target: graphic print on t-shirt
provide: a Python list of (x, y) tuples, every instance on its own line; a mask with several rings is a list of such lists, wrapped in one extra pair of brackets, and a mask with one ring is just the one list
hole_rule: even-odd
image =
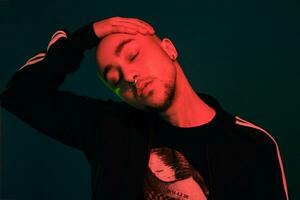
[(147, 173), (145, 179), (145, 199), (149, 200), (156, 199), (196, 200), (207, 200), (206, 195), (208, 195), (208, 190), (206, 186), (203, 178), (194, 168), (181, 153), (173, 149), (166, 147), (161, 148), (155, 148), (151, 149), (150, 154)]

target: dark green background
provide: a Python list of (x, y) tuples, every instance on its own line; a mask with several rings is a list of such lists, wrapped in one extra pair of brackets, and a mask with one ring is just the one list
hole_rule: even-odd
[[(244, 0), (225, 1), (209, 0), (182, 3), (161, 1), (112, 2), (98, 1), (89, 2), (85, 1), (22, 1), (0, 0), (1, 40), (0, 89), (2, 90), (11, 76), (24, 62), (46, 46), (51, 35), (55, 30), (62, 27), (72, 31), (93, 20), (102, 19), (113, 16), (137, 17), (145, 20), (152, 24), (159, 35), (169, 37), (175, 44), (179, 52), (179, 59), (193, 87), (198, 91), (207, 93), (216, 97), (227, 110), (265, 128), (276, 138), (279, 144), (285, 168), (291, 199), (300, 199), (298, 178), (300, 178), (298, 171), (299, 167), (299, 110), (299, 49), (300, 45), (299, 6), (298, 1)], [(87, 161), (81, 152), (48, 138), (3, 109), (1, 109), (1, 172), (1, 199), (35, 200), (46, 199), (90, 199), (90, 169)], [(88, 51), (81, 68), (67, 78), (61, 88), (81, 94), (104, 99), (110, 98), (117, 99), (97, 78), (93, 51)]]

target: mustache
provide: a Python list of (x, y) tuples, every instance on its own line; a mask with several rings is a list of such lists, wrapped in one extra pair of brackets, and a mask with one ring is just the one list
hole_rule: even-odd
[(152, 77), (148, 77), (148, 78), (141, 79), (137, 79), (135, 84), (133, 88), (134, 90), (134, 94), (135, 92), (136, 96), (141, 97), (141, 95), (143, 91), (143, 89), (153, 82), (154, 82), (154, 79)]

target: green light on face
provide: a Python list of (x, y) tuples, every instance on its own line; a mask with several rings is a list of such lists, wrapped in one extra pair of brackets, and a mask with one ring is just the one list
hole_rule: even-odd
[(119, 87), (114, 90), (114, 91), (116, 95), (120, 98), (121, 98), (121, 91)]
[(121, 89), (119, 87), (115, 88), (111, 87), (102, 77), (99, 72), (98, 70), (97, 75), (98, 77), (102, 82), (103, 83), (110, 89), (121, 99), (122, 99), (121, 94)]

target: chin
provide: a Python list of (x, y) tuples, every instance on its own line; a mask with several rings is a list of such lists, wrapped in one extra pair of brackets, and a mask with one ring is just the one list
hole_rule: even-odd
[(167, 89), (164, 91), (151, 91), (145, 99), (144, 104), (146, 108), (146, 110), (157, 113), (166, 111), (171, 105), (174, 95), (174, 90), (172, 89)]

